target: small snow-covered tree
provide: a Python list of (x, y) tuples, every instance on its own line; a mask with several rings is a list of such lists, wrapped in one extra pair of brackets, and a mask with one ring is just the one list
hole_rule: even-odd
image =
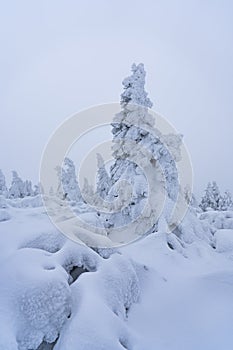
[(214, 200), (212, 190), (212, 186), (210, 182), (209, 182), (205, 191), (205, 193), (202, 198), (201, 200), (200, 207), (203, 211), (205, 211), (209, 209), (213, 209), (214, 204)]
[(232, 197), (230, 191), (226, 190), (224, 193), (223, 197), (222, 198), (222, 210), (232, 210), (233, 208), (233, 202)]
[(64, 199), (72, 200), (73, 201), (77, 202), (81, 201), (81, 195), (78, 183), (76, 177), (75, 168), (74, 164), (72, 160), (66, 157), (64, 160), (64, 165), (62, 169), (61, 178), (62, 185), (63, 189)]
[(24, 195), (27, 196), (34, 196), (34, 192), (32, 188), (32, 182), (28, 180), (27, 179), (24, 183)]
[(35, 196), (44, 194), (44, 189), (40, 181), (37, 185), (34, 185), (33, 195)]
[(191, 190), (189, 186), (186, 186), (184, 189), (184, 196), (185, 200), (187, 203), (189, 205), (194, 208), (198, 208), (199, 207), (198, 202), (194, 194)]
[(94, 190), (93, 188), (89, 183), (87, 178), (84, 178), (84, 182), (82, 190), (82, 199), (84, 202), (85, 203), (94, 204), (93, 201), (93, 200), (95, 196)]
[(19, 177), (17, 172), (16, 171), (12, 171), (12, 182), (9, 191), (9, 198), (23, 198), (25, 195), (25, 189), (24, 184), (21, 178)]
[(222, 197), (220, 193), (220, 191), (216, 182), (214, 181), (213, 180), (212, 187), (214, 202), (214, 207), (213, 209), (217, 210), (221, 210), (222, 208)]
[(39, 194), (40, 194), (40, 189), (39, 185), (34, 185), (33, 195), (36, 196)]
[(97, 193), (100, 197), (105, 198), (109, 192), (109, 191), (111, 187), (111, 180), (107, 171), (105, 167), (104, 160), (102, 156), (98, 153), (97, 156), (98, 171), (97, 172), (97, 190), (96, 188)]
[(5, 177), (1, 169), (0, 170), (0, 195), (5, 196), (3, 197), (7, 197), (8, 195), (8, 190), (6, 184)]

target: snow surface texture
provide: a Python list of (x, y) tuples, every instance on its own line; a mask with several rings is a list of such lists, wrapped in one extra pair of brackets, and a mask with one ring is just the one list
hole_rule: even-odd
[[(130, 343), (131, 335), (125, 323), (127, 312), (133, 303), (138, 300), (140, 291), (136, 265), (130, 259), (126, 259), (118, 253), (106, 259), (89, 248), (77, 244), (67, 240), (53, 228), (47, 216), (43, 212), (43, 208), (35, 208), (19, 209), (8, 207), (7, 212), (13, 219), (1, 223), (0, 232), (0, 239), (2, 252), (0, 260), (1, 266), (0, 273), (2, 282), (0, 290), (0, 350), (11, 350), (18, 349), (23, 350), (44, 348), (46, 343), (55, 343), (60, 333), (59, 339), (54, 349), (76, 349), (78, 343), (80, 348), (99, 349), (105, 344), (105, 348), (121, 349), (123, 344)], [(109, 327), (107, 333), (103, 326), (103, 322)], [(100, 314), (104, 322), (99, 321)], [(75, 335), (70, 336), (75, 328)]]
[(153, 350), (157, 348), (161, 350), (195, 349), (228, 350), (232, 349), (232, 340), (233, 308), (232, 304), (233, 282), (232, 260), (233, 256), (233, 230), (228, 227), (233, 217), (233, 212), (208, 212), (201, 214), (199, 219), (191, 209), (187, 215), (178, 234), (168, 234), (162, 231), (152, 234), (140, 241), (116, 250), (99, 250), (99, 254), (91, 249), (69, 241), (54, 229), (42, 207), (32, 208), (17, 208), (9, 206), (3, 209), (11, 218), (0, 223), (0, 241), (1, 245), (0, 266), (1, 283), (0, 290), (0, 350), (46, 350), (50, 349), (61, 350), (124, 350)]

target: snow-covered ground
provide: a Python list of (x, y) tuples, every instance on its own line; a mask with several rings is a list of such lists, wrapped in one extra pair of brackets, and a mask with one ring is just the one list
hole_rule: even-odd
[(103, 250), (98, 253), (91, 249), (68, 240), (54, 228), (42, 207), (19, 208), (10, 206), (6, 203), (0, 211), (0, 274), (1, 278), (0, 293), (0, 350), (11, 350), (52, 349), (59, 350), (154, 350), (199, 349), (207, 350), (232, 349), (233, 336), (233, 241), (232, 212), (219, 213), (211, 212), (200, 215), (197, 226), (200, 231), (203, 223), (211, 228), (213, 239), (211, 243), (200, 234), (188, 244), (186, 239), (162, 232), (152, 234), (142, 240), (116, 250)]

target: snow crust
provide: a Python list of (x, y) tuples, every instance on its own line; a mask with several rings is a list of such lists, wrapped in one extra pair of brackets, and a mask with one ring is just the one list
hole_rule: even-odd
[(157, 347), (161, 350), (180, 349), (185, 347), (192, 350), (197, 348), (230, 350), (233, 339), (231, 329), (233, 319), (232, 296), (233, 290), (232, 255), (233, 247), (233, 230), (224, 228), (233, 217), (233, 212), (208, 212), (201, 214), (199, 218), (191, 208), (178, 233), (168, 234), (164, 231), (153, 233), (142, 240), (118, 249), (105, 249), (96, 251), (68, 240), (53, 227), (42, 207), (32, 208), (16, 208), (8, 205), (6, 209), (12, 219), (0, 223), (0, 242), (1, 246), (0, 269), (1, 284), (0, 289), (0, 350), (54, 349), (59, 350), (107, 350), (111, 349), (152, 350)]

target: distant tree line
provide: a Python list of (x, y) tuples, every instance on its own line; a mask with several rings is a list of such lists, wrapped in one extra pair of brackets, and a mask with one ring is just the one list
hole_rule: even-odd
[(35, 185), (33, 186), (31, 181), (27, 180), (24, 181), (21, 179), (16, 171), (12, 171), (12, 179), (10, 187), (8, 189), (6, 182), (5, 177), (1, 169), (0, 171), (0, 195), (5, 197), (6, 198), (12, 199), (23, 198), (29, 196), (35, 196), (39, 194), (40, 190), (39, 185)]

